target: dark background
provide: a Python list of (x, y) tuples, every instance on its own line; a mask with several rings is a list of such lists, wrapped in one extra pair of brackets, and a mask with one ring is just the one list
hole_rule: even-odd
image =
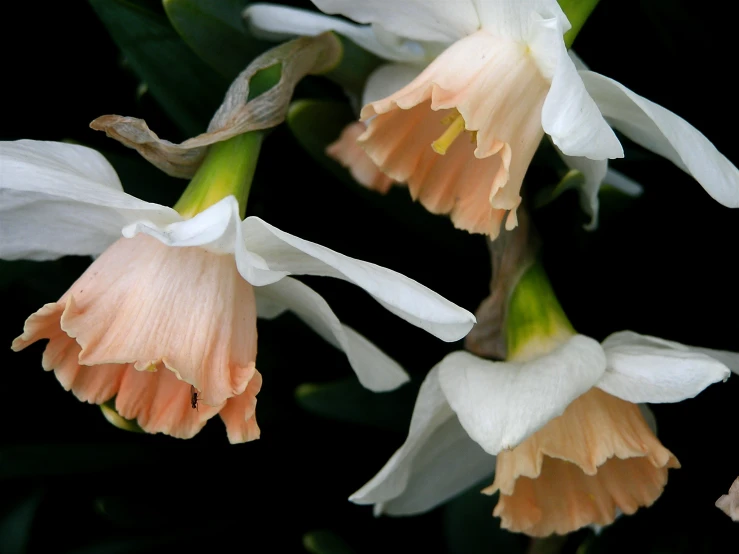
[[(462, 343), (446, 344), (388, 314), (359, 289), (335, 280), (305, 279), (325, 296), (340, 318), (382, 347), (414, 376), (413, 383), (394, 393), (375, 395), (358, 390), (345, 358), (290, 315), (259, 324), (259, 367), (265, 379), (257, 411), (263, 438), (247, 445), (229, 446), (217, 417), (192, 441), (128, 433), (107, 424), (97, 407), (80, 403), (40, 367), (42, 344), (14, 354), (8, 347), (29, 314), (60, 296), (90, 261), (71, 257), (48, 263), (0, 262), (1, 327), (2, 429), (0, 458), (0, 551), (57, 552), (157, 552), (163, 549), (303, 552), (302, 535), (322, 528), (332, 531), (357, 552), (518, 552), (527, 541), (497, 532), (497, 520), (489, 516), (497, 500), (472, 492), (423, 516), (373, 519), (370, 507), (355, 506), (345, 499), (375, 474), (404, 439), (416, 389), (430, 367)], [(543, 258), (561, 302), (578, 332), (600, 339), (622, 328), (701, 346), (739, 351), (737, 245), (739, 214), (714, 202), (694, 180), (667, 162), (626, 143), (629, 157), (612, 165), (645, 185), (641, 199), (606, 206), (599, 231), (583, 232), (574, 191), (533, 214), (543, 241)], [(177, 142), (187, 138), (149, 93), (138, 91), (140, 83), (87, 2), (12, 3), (5, 6), (6, 31), (0, 36), (3, 65), (1, 139), (75, 140), (103, 151), (115, 165), (127, 190), (147, 200), (173, 204), (186, 182), (164, 177), (130, 151), (88, 127), (90, 120), (107, 113), (143, 117), (161, 137)], [(341, 181), (310, 157), (283, 125), (267, 137), (248, 210), (280, 228), (339, 251), (402, 272), (473, 312), (487, 293), (491, 267), (483, 238), (454, 230), (447, 221), (424, 214), (401, 189), (382, 199)], [(719, 11), (720, 4), (670, 0), (602, 0), (574, 45), (586, 64), (684, 117), (704, 133), (734, 163), (739, 162), (736, 140), (735, 34), (732, 18)], [(712, 505), (739, 473), (735, 427), (739, 379), (735, 377), (682, 404), (653, 406), (662, 442), (677, 455), (683, 467), (672, 471), (665, 493), (653, 507), (619, 520), (597, 538), (588, 530), (570, 536), (563, 551), (611, 552), (730, 552), (738, 527)], [(305, 382), (326, 383), (342, 379), (343, 403), (370, 413), (365, 424), (325, 417), (298, 405), (294, 389)], [(299, 96), (343, 98), (338, 87), (314, 77), (298, 89)]]

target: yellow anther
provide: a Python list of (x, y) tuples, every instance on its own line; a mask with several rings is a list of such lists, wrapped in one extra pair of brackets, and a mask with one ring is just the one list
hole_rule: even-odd
[(439, 138), (435, 141), (431, 145), (435, 152), (441, 155), (445, 154), (450, 146), (465, 129), (465, 121), (461, 114), (455, 116), (449, 126)]
[(477, 131), (470, 131), (470, 141), (472, 144), (476, 144), (477, 140)]

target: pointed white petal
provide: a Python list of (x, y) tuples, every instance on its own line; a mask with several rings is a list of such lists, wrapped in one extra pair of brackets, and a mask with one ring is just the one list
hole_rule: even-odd
[(432, 368), (419, 391), (406, 441), (395, 453), (376, 476), (350, 497), (350, 501), (360, 504), (375, 504), (377, 514), (384, 512), (394, 515), (414, 514), (427, 511), (465, 490), (494, 471), (495, 458), (484, 452), (477, 443), (471, 440), (448, 405), (439, 387), (437, 368)]
[(643, 188), (640, 184), (618, 171), (609, 168), (604, 179), (604, 183), (631, 197), (639, 197), (643, 192)]
[(362, 99), (363, 105), (379, 100), (383, 99), (393, 94), (408, 84), (419, 75), (423, 67), (406, 64), (385, 64), (376, 69), (369, 77), (365, 86)]
[(591, 221), (583, 227), (587, 230), (594, 230), (598, 226), (599, 203), (599, 191), (603, 184), (607, 184), (630, 196), (639, 196), (643, 191), (641, 185), (617, 171), (609, 168), (607, 160), (592, 160), (582, 157), (567, 156), (558, 149), (557, 150), (568, 168), (580, 171), (583, 175), (584, 181), (582, 186), (579, 190), (581, 207), (585, 213), (591, 217)]
[(313, 36), (329, 30), (334, 31), (350, 39), (362, 48), (384, 59), (396, 61), (420, 61), (425, 53), (420, 45), (401, 40), (379, 40), (371, 26), (353, 24), (341, 19), (306, 10), (271, 4), (256, 3), (247, 7), (243, 15), (250, 30), (254, 36), (267, 40), (285, 40), (300, 36)]
[(579, 56), (571, 49), (568, 52), (568, 53), (578, 71), (583, 70), (588, 70), (589, 68)]
[(602, 348), (595, 340), (581, 335), (575, 335), (567, 342), (547, 354), (526, 362), (494, 362), (482, 359), (466, 352), (455, 352), (447, 356), (439, 365), (439, 378), (443, 391), (465, 430), (489, 453), (495, 455), (504, 449), (513, 448), (554, 418), (562, 414), (570, 403), (597, 383), (605, 371), (606, 359)]
[(121, 228), (135, 219), (146, 218), (164, 224), (181, 219), (171, 208), (145, 202), (123, 192), (115, 171), (103, 156), (94, 150), (78, 145), (42, 141), (20, 140), (12, 142), (0, 142), (0, 258), (44, 260), (54, 259), (64, 255), (93, 255), (101, 252), (121, 235)]
[[(719, 381), (724, 381), (730, 376), (730, 371), (722, 362), (718, 355), (712, 355), (710, 349), (698, 349), (670, 341), (627, 331), (611, 334), (602, 344), (607, 357), (607, 371), (597, 386), (610, 394), (631, 402), (638, 403), (648, 402), (652, 403), (675, 402), (694, 397), (708, 386)], [(722, 355), (738, 356), (728, 352), (718, 352)]]
[(386, 391), (394, 389), (410, 379), (401, 366), (356, 331), (341, 323), (323, 298), (308, 286), (294, 279), (287, 277), (274, 284), (255, 288), (258, 310), (265, 307), (265, 299), (268, 303), (264, 313), (257, 311), (260, 317), (276, 317), (280, 312), (276, 308), (280, 306), (293, 312), (324, 339), (346, 353), (347, 357), (361, 384), (372, 391)]
[(311, 0), (322, 11), (329, 14), (340, 14), (360, 23), (378, 24), (394, 34), (416, 40), (424, 41), (452, 42), (479, 30), (480, 24), (474, 0), (455, 0), (452, 7), (448, 0)]
[(473, 0), (482, 24), (482, 28), (494, 34), (504, 36), (522, 42), (530, 42), (532, 35), (532, 20), (541, 19), (554, 19), (560, 30), (560, 36), (571, 28), (570, 23), (556, 0)]
[(249, 217), (242, 224), (243, 234), (246, 238), (248, 250), (260, 257), (271, 271), (300, 274), (328, 276), (346, 280), (363, 288), (387, 309), (398, 316), (446, 341), (459, 340), (468, 333), (475, 321), (473, 314), (450, 302), (431, 290), (415, 281), (391, 270), (346, 256), (314, 243), (299, 238), (282, 231), (255, 217)]
[(598, 160), (623, 157), (623, 149), (617, 137), (604, 118), (595, 102), (588, 93), (572, 59), (568, 54), (559, 28), (550, 21), (540, 24), (534, 44), (530, 47), (546, 74), (546, 66), (551, 66), (552, 83), (542, 109), (542, 125), (545, 132), (551, 136), (553, 142), (564, 154)]
[(739, 170), (700, 132), (680, 117), (666, 109), (638, 95), (614, 80), (590, 71), (582, 71), (580, 74), (588, 91), (604, 115), (614, 127), (636, 143), (668, 159), (695, 178), (716, 201), (728, 207), (739, 207)]
[(560, 149), (556, 149), (567, 166), (571, 169), (579, 170), (583, 175), (584, 181), (582, 186), (579, 191), (580, 197), (580, 204), (583, 211), (591, 217), (591, 221), (584, 226), (588, 230), (594, 230), (598, 224), (599, 202), (598, 194), (601, 186), (608, 172), (608, 161), (604, 159), (602, 160), (593, 160), (583, 157), (569, 156), (562, 153)]

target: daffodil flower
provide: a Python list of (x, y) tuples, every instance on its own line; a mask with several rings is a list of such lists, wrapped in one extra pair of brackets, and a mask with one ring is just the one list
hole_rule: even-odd
[[(360, 134), (346, 135), (359, 143), (380, 171), (392, 180), (407, 184), (413, 197), (434, 213), (449, 214), (456, 227), (495, 238), (504, 220), (508, 231), (517, 225), (516, 211), (521, 201), (520, 190), (525, 173), (543, 136), (547, 134), (570, 166), (585, 174), (583, 197), (595, 225), (598, 188), (606, 175), (608, 159), (623, 158), (623, 150), (613, 128), (643, 147), (665, 157), (693, 176), (715, 200), (728, 207), (739, 207), (739, 170), (702, 134), (678, 116), (644, 98), (614, 80), (587, 69), (569, 53), (563, 36), (572, 26), (556, 0), (312, 0), (317, 7), (328, 14), (339, 14), (365, 25), (354, 25), (342, 20), (258, 4), (244, 12), (252, 27), (272, 37), (315, 33), (332, 28), (392, 63), (379, 67), (367, 80), (361, 119), (368, 127)], [(356, 156), (347, 154), (348, 146), (333, 148), (334, 155), (349, 165)], [(388, 185), (366, 170), (353, 173), (366, 176), (365, 184)]]
[[(260, 436), (254, 413), (262, 378), (256, 367), (257, 343), (256, 316), (272, 318), (289, 309), (331, 343), (345, 352), (362, 385), (377, 391), (395, 388), (408, 379), (403, 369), (354, 330), (340, 323), (325, 301), (314, 291), (289, 275), (298, 274), (330, 276), (359, 285), (394, 314), (448, 342), (464, 337), (474, 323), (474, 316), (409, 278), (373, 264), (353, 259), (275, 228), (256, 216), (241, 220), (239, 202), (231, 193), (198, 209), (190, 209), (207, 197), (186, 197), (174, 209), (126, 195), (112, 166), (99, 153), (86, 147), (62, 143), (24, 140), (0, 143), (0, 259), (50, 260), (66, 255), (96, 255), (92, 264), (58, 301), (47, 304), (27, 319), (23, 332), (12, 344), (18, 351), (39, 340), (49, 339), (41, 364), (81, 400), (100, 405), (114, 397), (116, 410), (124, 418), (137, 420), (142, 429), (183, 438), (193, 437), (216, 413), (224, 420), (231, 443), (249, 441)], [(193, 390), (199, 405), (192, 406)]]
[[(647, 420), (653, 417), (642, 403), (678, 402), (695, 396), (711, 384), (728, 379), (731, 370), (739, 371), (739, 354), (693, 347), (628, 331), (614, 333), (601, 343), (575, 332), (541, 280), (535, 268), (525, 275), (513, 295), (510, 316), (519, 320), (508, 327), (509, 353), (506, 361), (495, 362), (461, 351), (451, 353), (432, 369), (420, 388), (406, 441), (374, 478), (349, 498), (357, 504), (374, 504), (376, 513), (400, 515), (424, 512), (494, 474), (494, 481), (481, 492), (500, 495), (493, 514), (501, 518), (501, 527), (534, 536), (567, 533), (588, 525), (608, 525), (620, 514), (633, 514), (639, 507), (650, 506), (661, 494), (668, 478), (668, 469), (681, 467), (676, 457), (660, 443)], [(531, 311), (514, 304), (526, 299)]]

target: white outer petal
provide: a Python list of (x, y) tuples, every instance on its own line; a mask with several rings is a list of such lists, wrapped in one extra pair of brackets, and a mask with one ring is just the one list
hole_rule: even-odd
[(168, 246), (177, 247), (200, 247), (215, 253), (234, 255), (239, 272), (248, 282), (255, 286), (261, 286), (273, 283), (283, 278), (287, 273), (283, 271), (272, 271), (260, 256), (250, 251), (244, 238), (240, 219), (238, 202), (234, 196), (228, 196), (192, 218), (167, 225), (161, 225), (149, 220), (141, 220), (131, 223), (123, 229), (123, 235), (130, 238), (139, 233), (144, 233), (155, 238)]
[(311, 0), (322, 11), (329, 14), (340, 14), (360, 23), (369, 23), (378, 24), (394, 34), (421, 41), (452, 42), (471, 34), (481, 27), (474, 0), (455, 0), (452, 7), (449, 0)]
[(581, 71), (580, 75), (588, 91), (604, 115), (616, 129), (638, 144), (668, 159), (693, 176), (716, 201), (728, 207), (739, 208), (739, 170), (700, 132), (680, 117), (666, 109), (638, 95), (614, 80), (590, 71)]
[(384, 59), (395, 61), (418, 61), (424, 58), (424, 48), (419, 44), (403, 40), (398, 37), (394, 40), (379, 40), (372, 27), (368, 25), (356, 25), (341, 19), (302, 9), (270, 4), (255, 3), (247, 7), (242, 14), (253, 36), (267, 40), (286, 40), (299, 36), (313, 36), (329, 30), (337, 32), (350, 39), (362, 48)]
[(559, 149), (566, 155), (584, 157), (595, 160), (624, 157), (623, 149), (617, 137), (604, 118), (595, 102), (588, 93), (572, 59), (568, 53), (562, 37), (562, 31), (555, 19), (539, 21), (531, 45), (531, 49), (543, 72), (553, 80), (542, 109), (542, 127)]
[(393, 94), (408, 84), (419, 75), (423, 68), (422, 66), (406, 64), (386, 64), (379, 67), (368, 77), (363, 94), (362, 101), (363, 105), (379, 100), (383, 99)]
[(718, 356), (712, 357), (707, 349), (698, 349), (670, 341), (627, 331), (611, 334), (602, 344), (607, 360), (607, 370), (597, 387), (608, 393), (633, 403), (648, 403), (678, 402), (695, 396), (708, 386), (719, 381), (725, 381), (731, 373)]
[(377, 475), (350, 497), (350, 501), (360, 504), (375, 504), (376, 515), (384, 512), (394, 515), (414, 514), (427, 511), (465, 490), (494, 471), (495, 458), (484, 452), (465, 432), (444, 398), (439, 386), (437, 368), (433, 368), (427, 376), (419, 391), (406, 441), (393, 455)]
[(525, 362), (494, 362), (482, 359), (466, 352), (455, 352), (449, 355), (438, 365), (441, 387), (449, 403), (470, 436), (490, 454), (497, 455), (500, 451), (514, 447), (562, 413), (573, 400), (594, 386), (605, 372), (606, 360), (602, 347), (594, 340), (581, 335), (575, 335), (556, 349), (538, 358)]
[(401, 366), (361, 335), (347, 326), (342, 324), (322, 297), (308, 286), (290, 277), (287, 277), (271, 285), (254, 288), (257, 299), (258, 315), (262, 317), (275, 317), (286, 309), (293, 312), (310, 327), (329, 343), (346, 353), (347, 357), (361, 384), (372, 391), (384, 391), (393, 390), (410, 379)]
[(560, 36), (571, 28), (569, 21), (556, 0), (473, 0), (481, 20), (482, 28), (491, 33), (511, 38), (517, 41), (529, 42), (531, 35), (532, 20), (541, 19), (554, 19), (561, 30)]
[(161, 224), (181, 220), (180, 216), (170, 208), (146, 202), (124, 193), (114, 169), (101, 154), (84, 146), (55, 142), (20, 140), (11, 142), (0, 142), (0, 258), (44, 260), (54, 259), (64, 255), (97, 255), (121, 236), (121, 228), (132, 221), (144, 217)]
[(617, 171), (609, 168), (607, 160), (592, 160), (582, 157), (567, 156), (558, 149), (556, 149), (568, 168), (577, 170), (583, 174), (584, 182), (579, 190), (581, 207), (585, 213), (591, 217), (591, 221), (583, 227), (588, 230), (594, 230), (598, 226), (599, 206), (599, 191), (603, 184), (607, 184), (630, 196), (640, 196), (643, 191), (641, 185)]
[(302, 274), (334, 277), (352, 282), (365, 290), (392, 313), (446, 341), (454, 341), (463, 338), (475, 323), (474, 315), (449, 301), (417, 282), (391, 270), (346, 256), (332, 250), (281, 231), (256, 217), (249, 217), (242, 223), (242, 230), (247, 242), (249, 251), (265, 261), (270, 270), (287, 274)]
[(581, 207), (585, 213), (591, 217), (591, 221), (584, 226), (588, 230), (593, 230), (598, 226), (599, 204), (598, 194), (601, 186), (608, 172), (608, 164), (607, 160), (593, 160), (583, 157), (569, 156), (562, 153), (560, 149), (556, 149), (568, 168), (577, 170), (583, 174), (584, 182), (579, 191)]

